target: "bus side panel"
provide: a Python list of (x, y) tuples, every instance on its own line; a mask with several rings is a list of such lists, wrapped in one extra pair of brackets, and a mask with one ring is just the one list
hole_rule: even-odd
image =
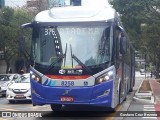
[(125, 64), (124, 65), (124, 79), (125, 83), (124, 81), (126, 87), (125, 92), (126, 95), (129, 91), (130, 83), (131, 82), (130, 75), (130, 71), (131, 69), (129, 65)]

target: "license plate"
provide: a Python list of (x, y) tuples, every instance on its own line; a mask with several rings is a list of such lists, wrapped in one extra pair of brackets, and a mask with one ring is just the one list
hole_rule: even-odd
[(74, 101), (74, 97), (62, 96), (61, 96), (60, 100), (63, 102), (73, 102)]
[(25, 96), (23, 95), (17, 95), (14, 97), (19, 98), (23, 98)]

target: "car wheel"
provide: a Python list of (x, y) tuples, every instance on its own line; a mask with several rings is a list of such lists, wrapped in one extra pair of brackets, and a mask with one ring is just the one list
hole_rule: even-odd
[(60, 104), (52, 104), (50, 105), (52, 110), (56, 112), (57, 111), (62, 111), (62, 105)]
[(9, 103), (14, 103), (16, 101), (13, 100), (9, 100)]
[(2, 97), (6, 97), (6, 94), (2, 94)]

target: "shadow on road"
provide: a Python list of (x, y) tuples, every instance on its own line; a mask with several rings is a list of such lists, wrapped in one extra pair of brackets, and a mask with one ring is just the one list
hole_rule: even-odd
[(25, 101), (18, 100), (17, 101), (13, 101), (10, 103), (7, 104), (32, 104), (32, 101), (27, 100)]
[(53, 112), (55, 111), (49, 111), (46, 113), (42, 114), (44, 118), (45, 117), (65, 117), (69, 118), (76, 117), (105, 117), (111, 115), (109, 114), (114, 114), (115, 112), (110, 108), (95, 107), (89, 106), (84, 106), (80, 105), (82, 106), (65, 106), (61, 109), (64, 111), (59, 111)]

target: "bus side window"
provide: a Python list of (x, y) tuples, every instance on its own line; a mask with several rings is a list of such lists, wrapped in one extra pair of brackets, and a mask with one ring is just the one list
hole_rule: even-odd
[(117, 29), (116, 28), (114, 33), (115, 45), (115, 56), (117, 60), (119, 57), (119, 48), (120, 50), (119, 45), (120, 47), (119, 42), (119, 37), (120, 31)]
[(125, 54), (127, 50), (127, 42), (126, 38), (123, 33), (121, 33), (120, 42), (120, 52), (121, 54)]

